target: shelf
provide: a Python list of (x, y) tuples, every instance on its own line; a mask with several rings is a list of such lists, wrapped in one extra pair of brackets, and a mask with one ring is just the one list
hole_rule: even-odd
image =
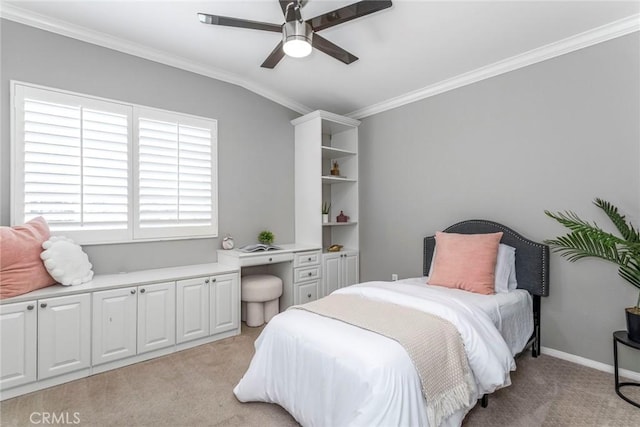
[(322, 146), (322, 159), (333, 159), (345, 157), (352, 156), (356, 155), (356, 153), (351, 151), (335, 148), (327, 146)]
[(323, 248), (322, 250), (322, 254), (334, 254), (349, 253), (353, 254), (355, 251), (357, 254), (358, 250), (359, 249), (344, 247), (339, 251), (328, 251), (327, 248)]
[(340, 178), (332, 176), (322, 176), (322, 184), (332, 184), (339, 183), (352, 182), (356, 182), (358, 181), (354, 179), (344, 178)]
[[(358, 129), (359, 121), (323, 111), (317, 111), (293, 120), (292, 123), (295, 127), (294, 137), (294, 157), (295, 197), (294, 203), (295, 211), (294, 232), (296, 240), (318, 245), (326, 249), (331, 243), (344, 245), (349, 248), (359, 248), (359, 170)], [(323, 223), (320, 216), (315, 211), (324, 204), (333, 206), (327, 223)], [(341, 209), (352, 218), (347, 222), (337, 222), (336, 218)], [(350, 266), (350, 270), (357, 270), (357, 266)]]

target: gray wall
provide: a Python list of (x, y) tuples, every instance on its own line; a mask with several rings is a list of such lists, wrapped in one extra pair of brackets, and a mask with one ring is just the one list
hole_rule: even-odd
[[(9, 225), (9, 169), (10, 137), (9, 114), (9, 81), (13, 79), (148, 106), (218, 119), (219, 197), (219, 235), (232, 234), (237, 244), (254, 243), (260, 230), (267, 228), (274, 232), (277, 242), (286, 243), (293, 242), (293, 126), (288, 122), (299, 114), (237, 86), (9, 21), (1, 20), (1, 97), (0, 192), (0, 225)], [(84, 246), (97, 273), (117, 272), (215, 261), (221, 239), (197, 239), (163, 242)]]
[[(615, 203), (636, 226), (640, 225), (640, 137), (639, 34), (629, 35), (373, 116), (364, 119), (360, 128), (361, 276), (362, 280), (389, 279), (392, 272), (404, 277), (421, 275), (421, 238), (462, 219), (485, 218), (504, 223), (530, 238), (540, 241), (564, 233), (563, 228), (544, 215), (543, 210), (572, 210), (607, 227), (608, 221), (591, 202), (597, 196)], [(593, 259), (570, 263), (554, 254), (551, 260), (551, 295), (542, 302), (542, 345), (612, 365), (611, 332), (625, 328), (623, 308), (636, 304), (637, 290), (617, 276), (615, 266)], [(636, 352), (627, 368), (640, 372), (640, 358)]]

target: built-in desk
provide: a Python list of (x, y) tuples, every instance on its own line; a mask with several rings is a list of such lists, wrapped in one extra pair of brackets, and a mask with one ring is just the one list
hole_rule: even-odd
[(241, 268), (241, 276), (250, 273), (257, 273), (272, 274), (281, 278), (283, 282), (283, 294), (280, 299), (280, 311), (285, 311), (290, 305), (305, 303), (321, 297), (323, 292), (321, 285), (321, 247), (309, 245), (289, 244), (277, 245), (283, 249), (248, 253), (238, 249), (228, 250), (218, 250), (218, 263)]

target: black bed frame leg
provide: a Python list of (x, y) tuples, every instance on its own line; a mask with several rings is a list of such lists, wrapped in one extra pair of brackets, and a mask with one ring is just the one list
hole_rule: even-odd
[(534, 332), (535, 338), (532, 347), (532, 357), (537, 358), (540, 354), (541, 341), (540, 332), (541, 305), (541, 297), (538, 295), (533, 295), (533, 305), (534, 327)]
[(484, 394), (481, 399), (481, 406), (482, 408), (486, 408), (488, 405), (488, 394)]

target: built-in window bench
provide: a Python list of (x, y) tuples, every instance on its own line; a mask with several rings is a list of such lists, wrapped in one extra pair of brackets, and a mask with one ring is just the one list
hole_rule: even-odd
[(161, 356), (195, 346), (240, 334), (240, 305), (239, 268), (217, 263), (213, 263), (95, 276), (91, 282), (75, 286), (53, 286), (0, 301), (0, 401), (9, 398), (116, 368)]

